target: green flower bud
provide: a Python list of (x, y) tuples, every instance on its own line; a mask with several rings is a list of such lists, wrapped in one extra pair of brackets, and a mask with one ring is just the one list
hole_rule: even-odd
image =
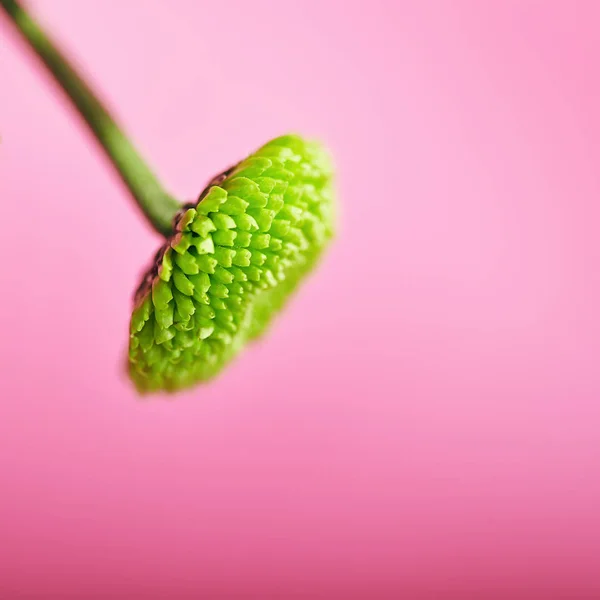
[(250, 341), (261, 334), (320, 256), (333, 234), (333, 205), (332, 170), (328, 155), (318, 143), (306, 141), (296, 136), (284, 136), (271, 141), (245, 160), (213, 180), (201, 195), (197, 205), (184, 207), (177, 217), (173, 234), (159, 251), (152, 267), (145, 276), (137, 292), (130, 326), (129, 373), (139, 392), (174, 391), (211, 379)]
[(252, 339), (261, 334), (304, 276), (310, 271), (333, 234), (332, 170), (326, 153), (319, 144), (288, 135), (271, 141), (248, 158), (211, 181), (195, 205), (183, 207), (162, 185), (94, 91), (18, 0), (0, 0), (0, 7), (70, 100), (73, 107), (86, 123), (150, 225), (167, 239), (138, 288), (130, 326), (129, 373), (140, 392), (178, 390), (213, 377)]

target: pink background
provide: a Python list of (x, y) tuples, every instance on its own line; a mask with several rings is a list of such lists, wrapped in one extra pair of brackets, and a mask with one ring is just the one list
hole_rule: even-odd
[(337, 244), (266, 340), (245, 353), (216, 383), (167, 401), (139, 402), (121, 371), (132, 293), (159, 240), (143, 225), (120, 184), (77, 119), (4, 21), (0, 19), (0, 236), (3, 248), (0, 305), (0, 598), (441, 598), (600, 598), (600, 237), (600, 154), (599, 3), (591, 1), (351, 1), (37, 0), (29, 4), (91, 76), (175, 194), (192, 200), (210, 177), (278, 133), (297, 131), (323, 138), (331, 146), (338, 164), (341, 229)]

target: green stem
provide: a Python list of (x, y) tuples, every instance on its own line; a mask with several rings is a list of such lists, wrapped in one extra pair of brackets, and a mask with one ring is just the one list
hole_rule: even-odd
[(172, 231), (173, 218), (181, 206), (179, 202), (168, 194), (109, 112), (71, 64), (17, 0), (0, 0), (0, 6), (5, 12), (29, 45), (43, 63), (70, 100), (92, 132), (144, 214), (155, 230), (164, 235), (169, 235)]

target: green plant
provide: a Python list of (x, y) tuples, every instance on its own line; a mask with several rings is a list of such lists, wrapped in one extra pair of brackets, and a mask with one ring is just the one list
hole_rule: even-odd
[(0, 5), (67, 95), (109, 158), (150, 224), (166, 239), (136, 293), (130, 329), (129, 373), (139, 392), (174, 391), (212, 378), (251, 340), (260, 335), (300, 282), (310, 271), (333, 235), (334, 217), (331, 163), (322, 145), (295, 135), (283, 136), (269, 142), (247, 158), (212, 180), (193, 205), (183, 205), (168, 194), (97, 96), (38, 25), (16, 0), (0, 0)]

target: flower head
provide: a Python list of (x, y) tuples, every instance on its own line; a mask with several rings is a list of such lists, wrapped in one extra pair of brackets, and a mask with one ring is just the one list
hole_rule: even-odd
[(328, 155), (318, 143), (306, 141), (297, 136), (284, 136), (271, 141), (249, 157), (213, 180), (203, 192), (196, 205), (185, 207), (177, 216), (173, 234), (159, 251), (152, 267), (145, 276), (136, 295), (130, 328), (129, 373), (140, 392), (181, 389), (212, 378), (252, 339), (260, 335), (302, 279), (312, 268), (333, 234), (333, 205), (332, 170)]

